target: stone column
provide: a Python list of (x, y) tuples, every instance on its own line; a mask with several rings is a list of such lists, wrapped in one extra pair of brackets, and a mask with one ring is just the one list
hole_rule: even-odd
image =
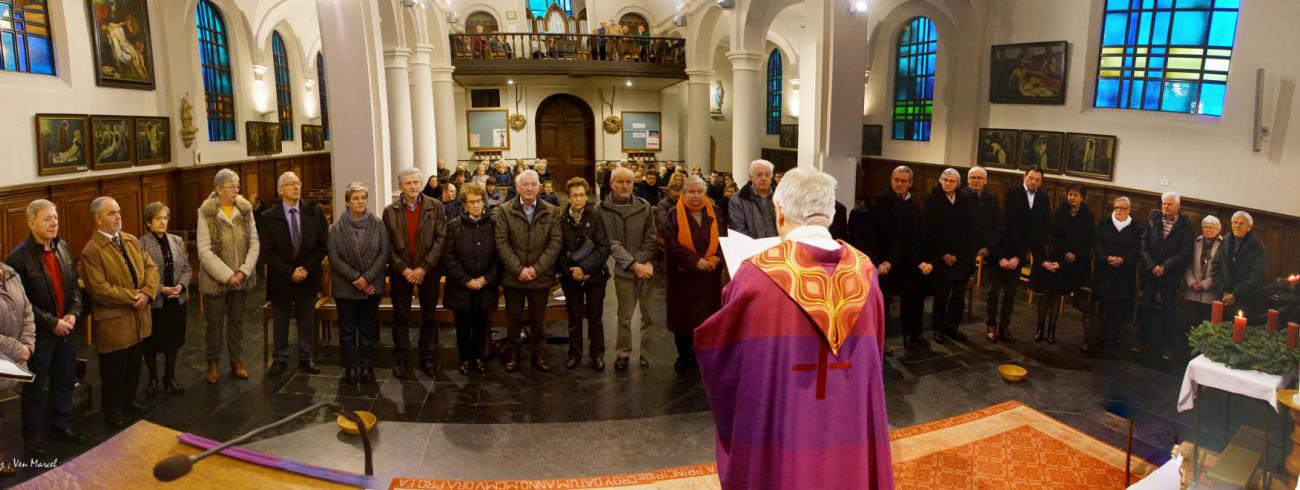
[(851, 209), (854, 205), (857, 172), (861, 159), (861, 146), (867, 55), (867, 15), (846, 13), (842, 9), (844, 3), (833, 0), (806, 0), (804, 4), (806, 19), (805, 39), (800, 52), (807, 54), (800, 58), (800, 77), (799, 164), (814, 166), (834, 176), (838, 180), (837, 199)]
[(739, 187), (748, 182), (749, 165), (752, 161), (761, 158), (761, 134), (763, 130), (763, 83), (760, 73), (764, 56), (759, 53), (743, 51), (731, 51), (726, 54), (732, 65), (732, 173)]
[(434, 117), (436, 122), (437, 158), (443, 159), (448, 169), (454, 170), (459, 156), (460, 141), (458, 137), (457, 120), (452, 75), (454, 67), (450, 66), (434, 66), (432, 70), (433, 100)]
[[(335, 0), (316, 0), (318, 20), (321, 26), (322, 48), (329, 58), (326, 68), (330, 92), (349, 95), (330, 98), (332, 133), (332, 172), (335, 189), (341, 189), (352, 182), (360, 182), (370, 189), (371, 209), (377, 212), (391, 200), (389, 149), (385, 129), (388, 107), (384, 92), (386, 84), (382, 62), (378, 2), (342, 2)], [(336, 216), (345, 209), (342, 192), (333, 192), (333, 212)]]
[(433, 46), (423, 44), (416, 47), (411, 63), (411, 106), (414, 164), (427, 177), (436, 171), (437, 146), (431, 65)]
[(710, 156), (710, 123), (709, 112), (710, 108), (709, 93), (709, 87), (712, 71), (700, 69), (687, 69), (689, 79), (687, 84), (686, 105), (686, 141), (687, 145), (685, 159), (688, 165), (696, 165), (707, 169)]
[[(391, 171), (393, 176), (400, 170), (413, 164), (412, 120), (410, 78), (408, 62), (411, 54), (410, 49), (400, 48), (386, 48), (384, 52), (384, 57), (388, 104), (388, 117), (391, 154)], [(396, 182), (386, 183), (392, 189), (396, 189)]]

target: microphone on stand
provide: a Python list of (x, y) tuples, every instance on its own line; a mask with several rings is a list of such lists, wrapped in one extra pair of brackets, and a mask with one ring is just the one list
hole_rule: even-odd
[(290, 421), (323, 407), (331, 408), (357, 425), (363, 444), (365, 463), (365, 475), (373, 476), (372, 448), (368, 436), (368, 431), (362, 419), (353, 412), (334, 402), (323, 402), (313, 405), (270, 424), (255, 429), (243, 435), (193, 456), (177, 455), (169, 457), (157, 463), (154, 468), (154, 475), (157, 480), (167, 482), (181, 478), (190, 472), (194, 464), (212, 455), (243, 442), (258, 434), (285, 424)]

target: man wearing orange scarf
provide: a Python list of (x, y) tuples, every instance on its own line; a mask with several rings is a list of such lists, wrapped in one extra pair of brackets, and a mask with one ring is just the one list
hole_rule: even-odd
[(675, 338), (678, 354), (675, 368), (679, 373), (696, 368), (692, 331), (721, 307), (721, 277), (723, 269), (719, 246), (720, 231), (725, 232), (726, 228), (719, 224), (714, 204), (706, 197), (707, 185), (699, 176), (692, 176), (686, 181), (680, 198), (675, 206), (675, 215), (665, 218), (662, 233), (664, 238), (668, 273), (667, 302), (667, 323)]

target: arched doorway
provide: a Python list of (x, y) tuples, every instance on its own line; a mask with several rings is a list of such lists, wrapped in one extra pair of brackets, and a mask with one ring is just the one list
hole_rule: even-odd
[(593, 113), (589, 105), (578, 97), (566, 94), (556, 94), (545, 99), (538, 107), (536, 118), (537, 159), (547, 159), (556, 194), (564, 194), (563, 184), (573, 177), (585, 177), (589, 183), (594, 182), (594, 136), (595, 130)]

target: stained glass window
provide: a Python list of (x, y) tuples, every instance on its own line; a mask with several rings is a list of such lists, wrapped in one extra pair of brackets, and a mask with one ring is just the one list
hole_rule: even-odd
[(234, 141), (236, 137), (235, 111), (229, 52), (226, 25), (218, 9), (208, 0), (200, 0), (197, 6), (196, 25), (199, 44), (206, 101), (209, 141)]
[(1097, 83), (1094, 106), (1100, 108), (1121, 108), (1221, 116), (1231, 56), (1233, 50), (1240, 0), (1107, 0), (1102, 33)]
[(766, 134), (779, 134), (780, 130), (782, 111), (782, 64), (779, 50), (774, 49), (769, 56), (767, 79), (767, 103), (766, 126)]
[(908, 22), (898, 39), (893, 122), (893, 140), (930, 141), (937, 53), (937, 32), (932, 21), (925, 17), (916, 17)]
[(282, 36), (277, 32), (273, 32), (272, 41), (272, 50), (274, 66), (279, 121), (281, 128), (281, 135), (282, 141), (293, 141), (294, 137), (292, 98), (290, 86), (291, 82), (289, 73), (287, 52)]
[(49, 75), (55, 75), (53, 44), (48, 11), (45, 0), (0, 0), (0, 70)]
[(568, 16), (572, 16), (572, 0), (528, 0), (528, 7), (532, 17), (537, 18), (544, 17), (546, 12), (552, 4), (558, 5)]
[(330, 139), (330, 132), (327, 91), (326, 74), (325, 64), (323, 54), (318, 53), (317, 60), (317, 70), (318, 74), (317, 87), (319, 95), (320, 112), (323, 131), (323, 137), (326, 141)]

